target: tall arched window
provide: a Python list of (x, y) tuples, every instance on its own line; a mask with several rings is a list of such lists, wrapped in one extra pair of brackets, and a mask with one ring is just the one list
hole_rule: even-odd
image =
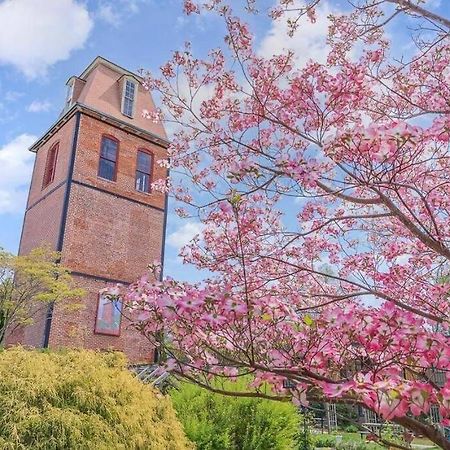
[(153, 161), (153, 157), (152, 153), (147, 150), (143, 149), (139, 149), (137, 153), (136, 176), (136, 182), (135, 184), (136, 190), (143, 192), (150, 193), (151, 189)]
[(118, 140), (111, 136), (103, 135), (101, 143), (100, 156), (98, 172), (98, 176), (105, 179), (112, 181), (116, 181), (117, 169), (117, 162), (119, 142)]
[(53, 182), (55, 174), (57, 160), (59, 145), (59, 143), (55, 143), (48, 151), (46, 161), (42, 186), (42, 190), (43, 189)]
[(128, 117), (133, 118), (135, 109), (135, 104), (137, 89), (137, 84), (133, 80), (125, 78), (123, 86), (122, 109), (122, 113)]

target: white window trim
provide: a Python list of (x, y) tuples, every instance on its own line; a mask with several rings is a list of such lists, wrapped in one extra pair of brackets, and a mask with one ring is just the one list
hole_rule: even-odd
[(68, 85), (67, 95), (66, 100), (66, 108), (68, 108), (72, 105), (73, 101), (74, 85), (74, 80), (72, 80)]
[[(138, 89), (138, 84), (135, 79), (134, 79), (130, 77), (125, 77), (123, 78), (122, 89), (121, 111), (121, 113), (127, 117), (134, 118), (135, 114)], [(131, 116), (125, 113), (124, 110), (126, 86), (127, 81), (133, 83), (135, 87), (134, 91), (134, 95), (132, 112)]]

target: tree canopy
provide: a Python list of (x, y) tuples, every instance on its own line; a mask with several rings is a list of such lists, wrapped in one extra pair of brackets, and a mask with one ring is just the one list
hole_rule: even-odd
[(45, 247), (34, 248), (28, 255), (13, 255), (0, 249), (0, 347), (4, 342), (7, 336), (19, 327), (31, 324), (37, 315), (51, 303), (65, 301), (68, 308), (77, 308), (76, 300), (84, 294), (83, 290), (73, 286), (72, 279), (67, 268), (60, 264), (60, 254)]
[[(443, 448), (450, 449), (441, 428), (422, 419), (433, 408), (440, 411), (441, 425), (450, 425), (449, 333), (450, 187), (450, 21), (419, 0), (364, 0), (348, 3), (342, 12), (330, 13), (326, 62), (308, 61), (298, 67), (295, 50), (276, 55), (258, 53), (256, 40), (242, 12), (236, 13), (226, 1), (214, 0), (204, 3), (185, 0), (187, 14), (215, 14), (223, 20), (226, 42), (204, 58), (195, 55), (188, 44), (184, 51), (176, 51), (158, 75), (147, 74), (145, 85), (159, 94), (163, 109), (147, 117), (177, 125), (169, 151), (171, 171), (182, 173), (181, 182), (155, 183), (154, 187), (168, 191), (183, 203), (177, 213), (202, 221), (202, 233), (181, 251), (184, 261), (212, 274), (199, 285), (169, 279), (159, 282), (145, 275), (125, 294), (129, 307), (141, 311), (139, 328), (169, 355), (167, 368), (210, 389), (209, 376), (255, 375), (254, 386), (271, 383), (273, 393), (260, 395), (308, 405), (309, 400), (326, 399), (363, 406), (385, 418), (426, 436)], [(295, 37), (305, 20), (313, 24), (324, 0), (304, 1), (281, 0), (269, 13), (270, 21), (287, 21), (288, 34)], [(393, 26), (409, 34), (407, 52), (388, 39)], [(258, 0), (247, 1), (247, 9), (257, 14)]]

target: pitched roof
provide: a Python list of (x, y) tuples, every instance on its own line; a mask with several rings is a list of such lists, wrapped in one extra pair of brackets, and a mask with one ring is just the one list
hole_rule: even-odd
[(97, 56), (84, 70), (79, 76), (79, 78), (85, 80), (92, 71), (99, 65), (103, 65), (120, 74), (134, 77), (137, 81), (142, 82), (143, 78), (140, 76), (112, 62), (101, 56)]

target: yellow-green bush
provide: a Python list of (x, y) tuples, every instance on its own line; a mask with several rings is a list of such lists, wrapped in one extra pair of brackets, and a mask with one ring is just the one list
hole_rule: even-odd
[(88, 450), (142, 449), (149, 450), (183, 450), (192, 448), (176, 417), (169, 398), (138, 381), (127, 369), (124, 357), (116, 353), (101, 354), (89, 351), (39, 352), (16, 348), (0, 352), (0, 449), (5, 450), (31, 449), (36, 450)]

